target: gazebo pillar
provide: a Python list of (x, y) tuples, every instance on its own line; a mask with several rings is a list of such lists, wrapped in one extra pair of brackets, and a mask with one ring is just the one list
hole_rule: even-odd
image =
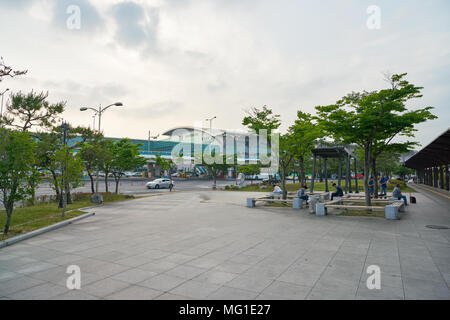
[(349, 173), (350, 175), (349, 170), (350, 172), (349, 158), (347, 154), (346, 161), (346, 170), (345, 187), (345, 193), (348, 194), (349, 192)]
[(311, 189), (310, 193), (312, 194), (314, 191), (314, 186), (316, 175), (316, 163), (317, 157), (314, 153), (313, 159), (312, 174)]
[(341, 186), (342, 172), (342, 157), (339, 157), (338, 172), (338, 186), (342, 187)]
[(355, 193), (359, 193), (358, 185), (358, 181), (357, 164), (357, 160), (355, 156), (354, 161), (355, 177)]
[(444, 169), (442, 165), (440, 165), (439, 168), (440, 184), (439, 182), (440, 186), (438, 186), (442, 189), (445, 189), (444, 178)]
[(324, 159), (324, 167), (325, 183), (325, 192), (329, 192), (328, 179), (328, 174), (327, 167), (328, 159), (326, 156)]
[(450, 191), (450, 187), (449, 182), (450, 184), (450, 177), (449, 166), (448, 163), (445, 167), (445, 174), (446, 186), (446, 190)]
[(353, 193), (352, 188), (352, 182), (351, 165), (351, 157), (352, 156), (348, 155), (347, 166), (348, 164), (348, 173), (349, 189), (349, 193)]

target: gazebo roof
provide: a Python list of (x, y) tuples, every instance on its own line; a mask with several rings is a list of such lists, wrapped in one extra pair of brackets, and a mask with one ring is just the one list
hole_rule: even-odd
[(343, 147), (319, 147), (311, 151), (316, 156), (324, 158), (341, 158), (349, 156), (353, 156), (353, 155), (347, 148)]

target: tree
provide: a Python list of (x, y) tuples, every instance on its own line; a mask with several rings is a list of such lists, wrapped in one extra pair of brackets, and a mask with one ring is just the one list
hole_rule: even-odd
[(12, 78), (17, 76), (26, 74), (27, 72), (27, 70), (20, 71), (18, 70), (14, 70), (13, 67), (6, 65), (6, 63), (4, 61), (3, 57), (0, 57), (0, 82), (2, 82), (4, 77), (8, 77)]
[(169, 171), (175, 166), (175, 164), (171, 159), (167, 159), (163, 158), (159, 155), (156, 155), (156, 159), (155, 160), (156, 164), (160, 167), (162, 171), (167, 171), (170, 173)]
[[(252, 176), (252, 178), (254, 178), (254, 176), (260, 174), (261, 172), (261, 165), (259, 164), (246, 164), (248, 165), (244, 165), (238, 166), (238, 172), (241, 173), (242, 173), (247, 176)], [(253, 184), (253, 179), (252, 180), (251, 184), (252, 182)]]
[(64, 111), (65, 106), (65, 102), (60, 102), (55, 104), (51, 104), (46, 100), (48, 97), (48, 92), (44, 93), (42, 92), (38, 94), (33, 92), (33, 91), (25, 95), (20, 92), (11, 95), (11, 99), (6, 108), (6, 112), (0, 120), (0, 124), (1, 124), (24, 131), (28, 131), (33, 127), (37, 126), (43, 129), (51, 130), (54, 125), (56, 124), (60, 114)]
[(244, 117), (242, 123), (243, 125), (248, 127), (256, 133), (259, 134), (260, 130), (265, 129), (270, 137), (271, 131), (280, 128), (281, 122), (279, 119), (280, 115), (274, 115), (272, 110), (266, 107), (268, 106), (263, 106), (262, 110), (257, 108), (252, 108), (247, 112), (248, 116)]
[(316, 141), (324, 135), (318, 124), (314, 123), (314, 119), (312, 115), (305, 113), (301, 111), (297, 111), (297, 118), (294, 124), (289, 128), (289, 132), (292, 136), (292, 140), (293, 146), (292, 151), (294, 155), (294, 159), (298, 161), (298, 166), (299, 170), (298, 175), (301, 187), (305, 182), (305, 160), (311, 156), (311, 152), (315, 147)]
[(316, 107), (318, 114), (318, 121), (329, 135), (348, 144), (357, 144), (364, 152), (364, 181), (366, 201), (366, 205), (370, 207), (371, 203), (368, 184), (370, 168), (373, 164), (374, 151), (377, 145), (383, 141), (389, 143), (399, 134), (412, 134), (414, 125), (435, 118), (429, 111), (433, 108), (429, 107), (410, 112), (404, 104), (410, 100), (422, 97), (420, 93), (423, 88), (414, 85), (403, 79), (406, 74), (401, 74), (390, 77), (395, 89), (390, 88), (372, 92), (352, 93), (344, 97), (333, 105)]
[(8, 233), (15, 202), (26, 199), (31, 194), (30, 189), (26, 187), (35, 176), (34, 171), (34, 163), (35, 159), (34, 152), (36, 148), (36, 144), (28, 133), (19, 132), (0, 128), (0, 184), (1, 198), (0, 200), (5, 208), (7, 217), (6, 223), (4, 229), (4, 234)]
[(215, 149), (209, 154), (205, 153), (199, 153), (194, 155), (195, 163), (201, 163), (205, 167), (209, 174), (213, 179), (213, 190), (217, 189), (216, 188), (217, 182), (217, 178), (220, 173), (224, 173), (230, 168), (234, 166), (234, 163), (236, 163), (237, 157), (235, 154), (233, 157), (233, 161), (230, 161), (229, 156), (220, 154), (216, 154)]
[[(62, 195), (64, 190), (66, 196), (63, 200), (64, 204), (69, 203), (70, 205), (69, 197), (71, 189), (77, 188), (80, 184), (83, 176), (83, 162), (80, 154), (74, 154), (72, 150), (67, 146), (64, 146), (55, 153), (54, 164), (57, 168), (62, 168), (61, 173), (57, 178), (58, 186), (60, 186), (59, 194)], [(65, 210), (64, 209), (62, 214), (64, 216)]]
[[(279, 117), (281, 116), (277, 114), (273, 114), (273, 111), (266, 106), (263, 106), (262, 109), (252, 108), (247, 111), (247, 116), (243, 118), (242, 125), (246, 126), (252, 131), (257, 134), (258, 146), (260, 143), (259, 139), (260, 139), (261, 130), (266, 130), (267, 136), (267, 147), (272, 151), (272, 133), (280, 127), (281, 123)], [(278, 154), (272, 153), (273, 156), (278, 157)], [(273, 175), (269, 175), (270, 180)]]
[(286, 199), (287, 197), (286, 178), (287, 174), (292, 167), (294, 156), (295, 151), (294, 150), (294, 139), (292, 134), (288, 133), (280, 136), (279, 141), (279, 170), (281, 183), (281, 187), (283, 192), (283, 199)]
[(112, 173), (112, 168), (114, 155), (112, 149), (113, 149), (114, 141), (112, 140), (106, 140), (104, 139), (99, 141), (99, 151), (100, 153), (98, 157), (99, 163), (99, 169), (104, 172), (105, 190), (107, 194), (109, 192), (108, 181), (109, 174)]
[(406, 176), (411, 175), (415, 173), (415, 170), (408, 168), (401, 164), (399, 164), (394, 168), (393, 173), (398, 175), (403, 182), (404, 186), (406, 186)]
[(144, 158), (140, 156), (139, 148), (140, 144), (134, 144), (128, 139), (121, 139), (113, 144), (111, 147), (113, 157), (111, 165), (112, 172), (116, 183), (115, 193), (118, 194), (120, 180), (124, 174), (125, 171), (135, 170), (136, 169), (143, 166), (146, 162)]

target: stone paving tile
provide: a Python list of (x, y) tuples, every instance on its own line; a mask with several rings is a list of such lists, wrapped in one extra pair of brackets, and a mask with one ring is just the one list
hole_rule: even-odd
[(239, 274), (243, 273), (251, 267), (251, 265), (241, 264), (243, 263), (238, 263), (230, 261), (225, 261), (223, 262), (212, 269), (213, 270), (232, 273)]
[(170, 293), (183, 296), (187, 296), (192, 297), (198, 299), (205, 299), (209, 295), (221, 287), (218, 285), (206, 282), (202, 282), (193, 280), (190, 280), (171, 290)]
[(255, 299), (258, 295), (258, 293), (252, 291), (222, 286), (217, 290), (210, 294), (206, 299), (211, 300), (251, 300)]
[(0, 296), (7, 296), (14, 293), (31, 288), (32, 287), (45, 283), (41, 280), (39, 280), (31, 278), (26, 276), (21, 276), (23, 277), (16, 278), (9, 280), (1, 282), (0, 289)]
[(165, 293), (155, 298), (155, 300), (198, 300), (191, 297), (186, 297), (169, 293)]
[(49, 300), (99, 300), (99, 298), (95, 296), (86, 293), (80, 290), (70, 290), (65, 293), (49, 298)]
[(139, 286), (133, 285), (122, 290), (114, 293), (105, 297), (105, 299), (110, 300), (152, 300), (163, 294), (163, 292)]
[(44, 284), (38, 285), (31, 288), (20, 291), (9, 295), (10, 298), (16, 300), (44, 300), (64, 293), (68, 291), (68, 289), (64, 287), (57, 285), (45, 283)]
[(165, 292), (169, 291), (174, 288), (187, 281), (185, 278), (181, 278), (164, 274), (160, 274), (144, 281), (139, 283), (139, 285), (153, 289), (158, 290)]
[(207, 271), (209, 269), (204, 268), (200, 268), (188, 265), (180, 265), (170, 270), (164, 273), (171, 276), (175, 276), (180, 278), (191, 279)]
[(304, 300), (312, 288), (310, 287), (293, 284), (280, 281), (274, 281), (272, 284), (263, 290), (258, 298), (264, 298), (271, 299), (270, 296), (273, 296), (273, 300), (277, 297), (283, 298), (287, 300)]
[(155, 262), (150, 262), (139, 266), (138, 268), (144, 270), (152, 271), (153, 272), (160, 273), (168, 271), (178, 266), (178, 264), (176, 263), (164, 261), (157, 261)]
[(132, 284), (136, 284), (140, 282), (144, 281), (156, 275), (157, 275), (157, 273), (139, 269), (135, 268), (133, 269), (129, 269), (123, 272), (116, 274), (111, 277), (113, 279), (118, 280)]
[(205, 272), (198, 276), (193, 279), (194, 280), (202, 282), (207, 282), (209, 283), (222, 285), (230, 281), (238, 276), (238, 274), (214, 270), (210, 270), (206, 272)]
[(124, 289), (130, 286), (130, 284), (126, 282), (121, 281), (110, 278), (105, 278), (107, 279), (100, 280), (86, 286), (83, 286), (81, 289), (82, 292), (101, 298), (110, 295), (116, 292)]
[(403, 277), (404, 288), (405, 292), (405, 298), (415, 300), (450, 300), (450, 291), (449, 287), (445, 284), (441, 282), (436, 282), (428, 280), (410, 278), (408, 277)]
[(365, 283), (361, 283), (359, 287), (357, 292), (356, 299), (361, 300), (402, 300), (405, 298), (404, 295), (403, 287), (391, 287), (382, 285), (380, 289), (374, 289), (370, 290)]
[(259, 293), (272, 283), (274, 280), (266, 278), (260, 276), (256, 274), (251, 276), (245, 275), (240, 275), (229, 282), (226, 283), (226, 286), (229, 287), (246, 290), (253, 291)]

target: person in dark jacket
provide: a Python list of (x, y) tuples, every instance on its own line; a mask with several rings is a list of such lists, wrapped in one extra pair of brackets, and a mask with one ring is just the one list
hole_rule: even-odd
[(335, 183), (334, 182), (333, 187), (337, 188), (336, 189), (336, 192), (332, 193), (331, 198), (332, 201), (334, 197), (342, 197), (344, 194), (342, 188)]
[(403, 199), (405, 205), (408, 205), (407, 201), (407, 197), (403, 195), (402, 195), (401, 191), (400, 184), (397, 184), (393, 191), (393, 197), (399, 199), (397, 200), (401, 200)]

